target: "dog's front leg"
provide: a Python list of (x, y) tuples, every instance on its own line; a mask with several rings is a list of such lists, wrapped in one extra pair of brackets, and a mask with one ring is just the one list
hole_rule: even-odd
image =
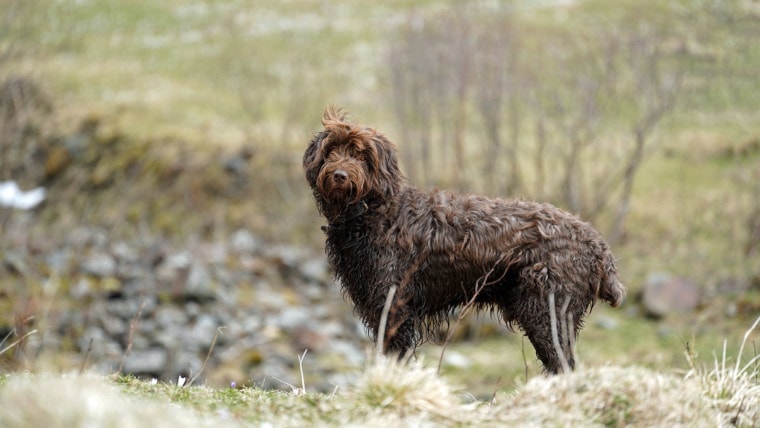
[(412, 319), (408, 317), (401, 324), (395, 327), (389, 324), (386, 328), (383, 354), (393, 354), (398, 356), (399, 360), (403, 359), (414, 352), (416, 342), (415, 335), (414, 323)]
[(385, 354), (397, 354), (400, 360), (408, 354), (413, 352), (416, 344), (416, 335), (415, 324), (409, 305), (409, 295), (402, 288), (400, 293), (396, 287), (391, 287), (388, 294), (385, 297), (385, 303), (382, 309), (381, 313), (379, 326), (374, 329), (377, 344), (382, 347), (381, 351)]

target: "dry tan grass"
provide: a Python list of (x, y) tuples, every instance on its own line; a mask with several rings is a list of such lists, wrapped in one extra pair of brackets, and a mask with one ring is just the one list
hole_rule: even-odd
[(712, 367), (700, 368), (691, 355), (692, 369), (683, 374), (669, 368), (659, 371), (638, 367), (611, 366), (596, 368), (583, 368), (566, 375), (534, 377), (514, 392), (497, 394), (491, 402), (475, 402), (462, 390), (438, 375), (434, 365), (418, 360), (403, 363), (377, 356), (367, 365), (354, 385), (331, 394), (277, 393), (251, 388), (239, 389), (212, 389), (203, 387), (154, 384), (130, 378), (119, 378), (117, 386), (112, 379), (89, 375), (48, 375), (14, 374), (0, 379), (0, 427), (54, 426), (69, 427), (96, 426), (118, 427), (165, 426), (375, 426), (617, 426), (643, 427), (656, 426), (758, 426), (760, 422), (760, 356), (741, 358), (759, 322), (759, 318), (744, 336), (738, 355), (733, 359), (723, 352)]
[[(116, 386), (101, 376), (89, 375), (42, 375), (20, 374), (11, 377), (0, 389), (0, 402), (2, 406), (0, 413), (0, 426), (7, 428), (50, 427), (121, 427), (125, 428), (156, 427), (211, 427), (218, 426), (219, 420), (173, 404), (168, 401), (160, 401), (128, 396)], [(226, 422), (226, 426), (236, 426)]]
[(451, 385), (438, 375), (435, 367), (427, 366), (421, 361), (411, 361), (407, 364), (383, 357), (377, 357), (367, 367), (350, 393), (372, 415), (373, 425), (389, 418), (403, 420), (410, 417), (420, 422), (417, 418), (422, 415), (429, 416), (424, 419), (463, 423), (480, 421), (480, 416), (476, 409), (476, 404), (468, 404), (463, 401), (461, 391)]
[(744, 334), (738, 355), (733, 360), (727, 356), (725, 341), (720, 359), (716, 357), (712, 368), (705, 368), (697, 366), (694, 356), (687, 354), (692, 368), (687, 374), (686, 378), (697, 382), (703, 395), (711, 401), (713, 407), (720, 411), (723, 423), (738, 426), (760, 426), (760, 356), (755, 348), (755, 355), (743, 362), (743, 354), (748, 341), (760, 323), (760, 316), (754, 323)]
[(554, 426), (558, 425), (581, 426), (717, 426), (720, 418), (701, 391), (698, 383), (672, 374), (660, 373), (637, 367), (604, 367), (599, 369), (580, 370), (568, 375), (532, 379), (512, 397), (503, 398), (497, 411), (504, 416), (505, 421), (531, 426)]

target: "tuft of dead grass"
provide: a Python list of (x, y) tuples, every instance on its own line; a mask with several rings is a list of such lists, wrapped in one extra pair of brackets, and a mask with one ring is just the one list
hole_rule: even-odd
[(438, 375), (436, 366), (427, 366), (420, 360), (406, 362), (378, 355), (365, 369), (351, 393), (362, 406), (372, 410), (376, 413), (395, 414), (402, 418), (412, 415), (428, 415), (448, 421), (465, 422), (480, 419), (473, 413), (476, 404), (464, 402), (459, 390)]
[(533, 378), (513, 395), (503, 400), (496, 410), (506, 422), (530, 426), (552, 426), (556, 425), (579, 426), (715, 426), (720, 417), (702, 393), (698, 383), (669, 373), (662, 373), (639, 367), (610, 367), (580, 370), (572, 373), (548, 378), (540, 377)]
[(695, 355), (686, 352), (691, 368), (687, 374), (686, 379), (696, 382), (704, 395), (711, 401), (712, 406), (720, 412), (722, 424), (737, 426), (760, 426), (760, 354), (756, 354), (745, 362), (743, 356), (746, 344), (760, 323), (760, 316), (745, 333), (737, 356), (733, 359), (727, 356), (725, 340), (720, 358), (716, 356), (712, 368), (698, 366)]

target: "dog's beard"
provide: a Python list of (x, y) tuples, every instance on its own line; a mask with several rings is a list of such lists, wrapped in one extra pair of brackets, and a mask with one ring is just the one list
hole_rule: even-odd
[(366, 183), (364, 179), (363, 172), (352, 169), (347, 169), (348, 176), (345, 180), (341, 181), (336, 180), (333, 176), (333, 171), (326, 167), (319, 175), (317, 182), (317, 189), (324, 199), (330, 202), (331, 206), (344, 208), (357, 203), (365, 196), (365, 191)]
[(351, 180), (341, 183), (335, 181), (329, 174), (325, 174), (325, 176), (321, 181), (319, 189), (324, 198), (329, 201), (331, 205), (338, 207), (346, 207), (360, 201), (362, 196), (362, 188), (361, 184)]
[(344, 188), (334, 187), (326, 193), (327, 199), (331, 201), (331, 203), (337, 206), (347, 206), (351, 204), (357, 200), (356, 193), (353, 189), (349, 188)]

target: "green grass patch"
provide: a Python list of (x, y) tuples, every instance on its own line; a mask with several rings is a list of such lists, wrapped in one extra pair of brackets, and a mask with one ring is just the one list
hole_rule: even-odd
[(13, 374), (0, 377), (0, 397), (5, 405), (0, 410), (0, 424), (6, 427), (42, 426), (52, 423), (62, 427), (91, 426), (125, 427), (143, 425), (158, 426), (280, 426), (327, 425), (375, 426), (382, 424), (467, 426), (520, 425), (563, 425), (648, 426), (665, 424), (707, 426), (729, 424), (742, 426), (754, 423), (760, 415), (760, 391), (757, 356), (748, 361), (742, 359), (748, 337), (756, 326), (756, 322), (745, 334), (739, 351), (732, 358), (724, 351), (712, 367), (698, 365), (694, 357), (688, 370), (648, 369), (635, 365), (582, 368), (570, 374), (549, 377), (533, 376), (510, 393), (496, 392), (486, 399), (475, 401), (458, 386), (437, 375), (433, 366), (419, 362), (405, 364), (379, 359), (366, 364), (354, 386), (328, 394), (314, 394), (299, 390), (289, 393), (265, 391), (255, 388), (213, 388), (143, 381), (130, 377), (104, 377), (92, 375)]

